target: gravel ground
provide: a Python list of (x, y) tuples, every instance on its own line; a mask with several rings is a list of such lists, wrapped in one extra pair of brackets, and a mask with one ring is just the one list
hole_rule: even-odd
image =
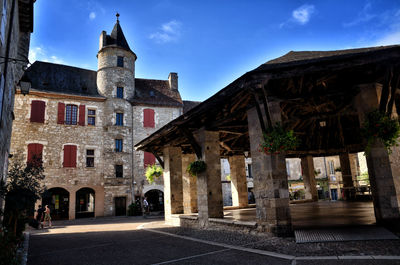
[(212, 230), (204, 230), (189, 228), (164, 226), (160, 221), (146, 226), (146, 228), (157, 230), (179, 235), (233, 245), (245, 246), (251, 248), (298, 256), (332, 256), (351, 255), (355, 256), (372, 255), (387, 255), (394, 256), (400, 255), (400, 240), (386, 240), (364, 241), (334, 242), (296, 244), (294, 237), (284, 238), (273, 237), (262, 235), (253, 235), (230, 231)]

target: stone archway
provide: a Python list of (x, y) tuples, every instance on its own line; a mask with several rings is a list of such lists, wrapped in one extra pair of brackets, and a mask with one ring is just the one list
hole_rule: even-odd
[(81, 218), (95, 217), (95, 191), (91, 188), (80, 188), (76, 193), (76, 198), (75, 217), (76, 219)]
[(149, 210), (153, 212), (163, 212), (164, 210), (164, 194), (161, 190), (155, 189), (150, 189), (152, 190), (148, 190), (144, 195), (146, 197), (149, 204)]
[(53, 220), (68, 220), (69, 218), (69, 203), (70, 197), (69, 199), (70, 194), (69, 193), (66, 189), (58, 187), (54, 187), (56, 188), (51, 188), (45, 192), (45, 193), (42, 198), (42, 206), (48, 205), (51, 211), (51, 216)]

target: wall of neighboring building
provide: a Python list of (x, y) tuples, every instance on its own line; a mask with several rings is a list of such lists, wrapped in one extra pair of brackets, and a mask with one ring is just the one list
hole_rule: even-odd
[[(0, 60), (5, 63), (0, 64), (0, 103), (0, 114), (0, 142), (2, 143), (0, 146), (0, 181), (6, 182), (8, 167), (8, 160), (10, 152), (10, 145), (12, 128), (15, 86), (19, 81), (23, 73), (23, 67), (27, 65), (27, 59), (29, 48), (30, 36), (30, 32), (20, 32), (19, 11), (18, 1), (4, 0), (1, 1), (0, 12), (1, 17), (0, 24), (0, 56), (11, 58), (16, 58), (23, 61), (15, 63), (8, 62), (8, 64), (5, 59)], [(4, 208), (4, 202), (0, 197), (0, 209)], [(6, 54), (7, 43), (9, 43), (9, 53)], [(15, 4), (13, 14), (11, 13), (13, 4)], [(8, 33), (11, 26), (12, 28), (10, 37)]]
[[(24, 159), (27, 159), (28, 149), (28, 144), (33, 143), (38, 143), (43, 145), (43, 151), (42, 155), (45, 177), (44, 184), (49, 187), (58, 187), (63, 188), (70, 193), (70, 200), (75, 196), (75, 192), (81, 188), (91, 188), (103, 194), (106, 181), (114, 176), (107, 175), (105, 170), (108, 166), (103, 158), (105, 151), (103, 147), (104, 137), (103, 129), (104, 122), (101, 117), (104, 111), (104, 102), (89, 101), (72, 98), (58, 98), (37, 96), (32, 93), (25, 96), (18, 94), (15, 100), (15, 118), (13, 129), (11, 150), (14, 154), (22, 152)], [(85, 126), (75, 125), (58, 124), (58, 102), (66, 104), (85, 105)], [(32, 100), (39, 100), (45, 102), (45, 118), (44, 123), (30, 122)], [(76, 167), (63, 167), (64, 159), (64, 145), (77, 145), (76, 160)], [(104, 215), (104, 195), (102, 196), (97, 196), (95, 201), (96, 209), (95, 215), (100, 216)], [(92, 109), (96, 110), (96, 122), (95, 126), (87, 125), (87, 109)], [(86, 167), (86, 149), (94, 150), (94, 167)], [(70, 218), (73, 218), (74, 212), (75, 205), (70, 205)]]
[[(133, 135), (133, 145), (139, 142), (168, 123), (182, 114), (182, 108), (172, 107), (139, 106), (132, 106), (133, 129), (132, 127)], [(144, 152), (140, 151), (133, 151), (133, 166), (134, 170), (133, 174), (135, 183), (135, 195), (139, 196), (142, 191), (151, 189), (152, 185), (147, 181), (145, 176), (144, 159)], [(144, 127), (144, 109), (150, 109), (154, 110), (154, 128), (150, 127)], [(155, 181), (154, 185), (163, 185), (163, 181), (161, 177)], [(154, 161), (158, 164), (157, 160)]]

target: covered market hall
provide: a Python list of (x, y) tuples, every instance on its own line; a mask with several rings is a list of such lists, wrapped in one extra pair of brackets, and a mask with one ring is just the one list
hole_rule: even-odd
[[(253, 219), (257, 231), (281, 235), (292, 234), (294, 224), (309, 213), (310, 218), (315, 218), (314, 209), (320, 209), (327, 219), (338, 213), (328, 204), (318, 205), (314, 201), (309, 206), (295, 205), (291, 206), (289, 200), (288, 181), (285, 158), (300, 158), (305, 189), (312, 201), (318, 200), (314, 172), (313, 157), (339, 155), (340, 159), (344, 191), (350, 191), (353, 185), (349, 159), (350, 154), (366, 151), (367, 140), (361, 134), (361, 128), (369, 113), (376, 109), (397, 120), (400, 109), (400, 92), (398, 88), (400, 75), (400, 45), (345, 50), (290, 52), (283, 56), (270, 61), (245, 74), (206, 100), (137, 144), (136, 149), (153, 153), (163, 168), (165, 216), (166, 221), (172, 222), (177, 216), (181, 225), (186, 221), (205, 228), (216, 220), (227, 220), (237, 215), (239, 221)], [(377, 140), (370, 145), (366, 157), (373, 201), (368, 209), (353, 204), (344, 214), (355, 223), (375, 223), (393, 227), (400, 223), (400, 148), (395, 146), (390, 154), (381, 141)], [(283, 152), (269, 153), (260, 152), (259, 148), (263, 141), (263, 134), (279, 122), (287, 130), (292, 130), (299, 141), (297, 148)], [(230, 164), (231, 180), (235, 188), (232, 192), (232, 199), (243, 211), (239, 214), (233, 211), (224, 213), (221, 182), (221, 158), (227, 158)], [(251, 157), (254, 188), (255, 210), (245, 209), (248, 205), (245, 165), (245, 155)], [(193, 178), (186, 170), (188, 164), (196, 160), (203, 160), (207, 169)], [(357, 220), (357, 211), (363, 216)], [(313, 220), (316, 226), (320, 219)], [(345, 194), (345, 199), (351, 196)]]

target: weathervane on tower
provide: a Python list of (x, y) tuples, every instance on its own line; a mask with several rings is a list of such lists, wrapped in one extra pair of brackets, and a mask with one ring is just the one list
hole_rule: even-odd
[(117, 11), (116, 15), (117, 19), (117, 22), (119, 22), (119, 17), (120, 15)]

